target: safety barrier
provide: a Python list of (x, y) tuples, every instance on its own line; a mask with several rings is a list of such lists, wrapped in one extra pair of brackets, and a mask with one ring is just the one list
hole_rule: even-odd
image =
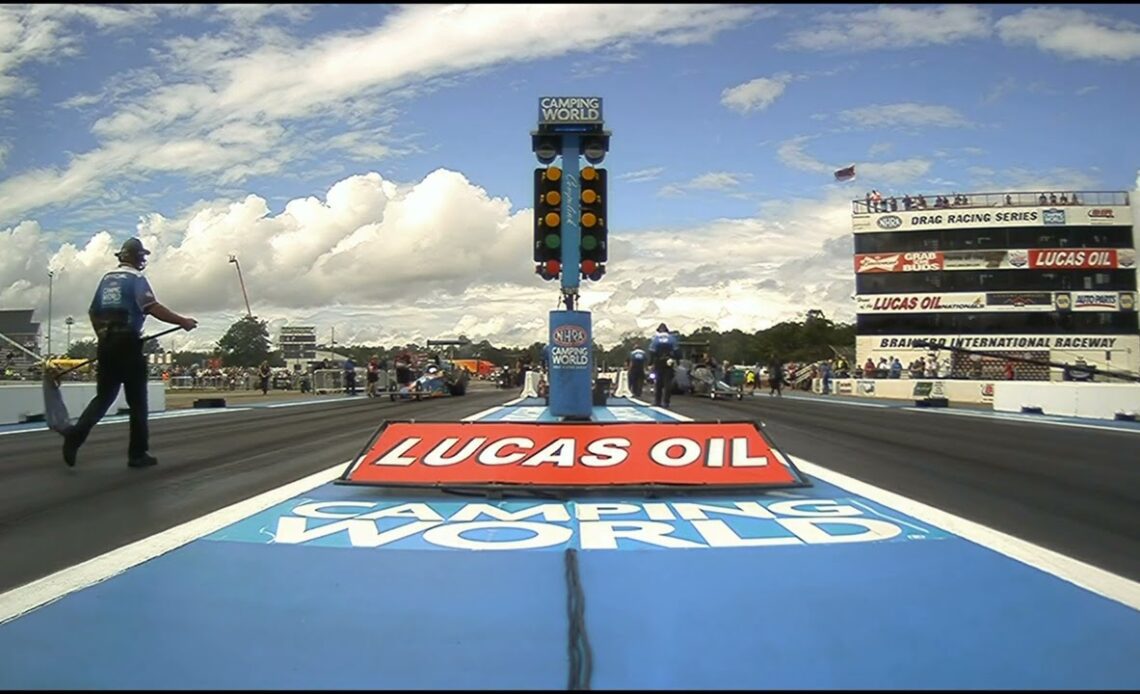
[(1115, 420), (1117, 412), (1140, 416), (1140, 384), (1013, 382), (997, 382), (994, 387), (993, 407), (995, 411), (1020, 412), (1025, 408), (1039, 408), (1042, 414)]
[(617, 385), (613, 393), (614, 397), (633, 397), (633, 394), (629, 384), (628, 370), (621, 370), (618, 372)]
[[(991, 381), (924, 378), (922, 379), (832, 379), (830, 383), (830, 394), (903, 400), (912, 400), (922, 399), (939, 389), (951, 403), (986, 404), (992, 402), (994, 397), (995, 381)], [(816, 392), (822, 392), (822, 379), (816, 379), (820, 383), (812, 385), (819, 388)]]
[[(318, 369), (313, 371), (312, 384), (314, 392), (319, 394), (330, 393), (343, 393), (345, 389), (344, 371), (340, 369)], [(361, 368), (355, 368), (356, 377), (355, 384), (357, 393), (362, 393), (366, 391), (366, 371)], [(386, 374), (382, 373), (382, 380), (386, 386), (387, 379)]]
[(525, 377), (524, 386), (520, 397), (539, 397), (539, 387), (541, 379), (541, 374), (536, 371), (527, 371)]
[[(0, 385), (0, 425), (21, 423), (40, 418), (44, 416), (44, 395), (42, 382), (23, 385)], [(76, 419), (96, 393), (96, 383), (64, 383), (59, 387), (64, 403), (72, 420)], [(166, 410), (166, 386), (164, 382), (158, 380), (147, 382), (148, 409), (151, 413)], [(121, 410), (127, 410), (127, 405), (124, 393), (121, 389), (119, 395), (108, 411), (109, 416), (115, 414)]]

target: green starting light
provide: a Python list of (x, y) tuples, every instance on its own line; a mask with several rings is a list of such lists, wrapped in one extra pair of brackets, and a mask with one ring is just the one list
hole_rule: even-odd
[(559, 235), (554, 234), (550, 234), (545, 237), (545, 244), (547, 248), (554, 249), (559, 247), (561, 240)]
[(595, 237), (588, 235), (583, 235), (581, 240), (581, 244), (582, 248), (589, 251), (594, 250), (597, 246), (597, 240)]

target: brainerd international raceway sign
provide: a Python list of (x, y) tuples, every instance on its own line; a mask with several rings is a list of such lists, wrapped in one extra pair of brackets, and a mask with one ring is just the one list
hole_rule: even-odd
[(211, 535), (207, 540), (334, 548), (420, 550), (559, 550), (573, 545), (583, 550), (711, 549), (833, 545), (838, 544), (949, 538), (945, 532), (876, 508), (872, 501), (841, 498), (780, 498), (764, 495), (749, 500), (556, 502), (525, 501), (473, 502), (439, 502), (294, 499)]
[(656, 484), (762, 486), (792, 487), (804, 485), (793, 466), (777, 451), (771, 447), (754, 422), (586, 423), (546, 424), (499, 422), (386, 422), (361, 457), (350, 465), (340, 481), (350, 484), (435, 486), (453, 484), (510, 484), (553, 487), (582, 487)]

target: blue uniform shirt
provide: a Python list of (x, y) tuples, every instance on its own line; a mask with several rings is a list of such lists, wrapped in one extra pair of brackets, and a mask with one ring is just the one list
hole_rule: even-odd
[(124, 264), (115, 270), (105, 274), (97, 288), (89, 309), (89, 314), (96, 331), (100, 333), (110, 327), (127, 328), (135, 334), (141, 336), (147, 309), (157, 302), (148, 281), (139, 270)]
[(665, 366), (665, 360), (671, 357), (675, 358), (678, 347), (678, 340), (672, 333), (656, 333), (650, 343), (649, 350), (653, 357), (655, 363)]
[(643, 369), (647, 358), (647, 353), (639, 348), (633, 350), (630, 354), (631, 369)]

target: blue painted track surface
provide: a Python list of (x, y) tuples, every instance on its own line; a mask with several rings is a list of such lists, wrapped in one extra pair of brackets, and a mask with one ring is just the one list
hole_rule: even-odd
[[(747, 496), (654, 499), (613, 497), (563, 502), (532, 498), (490, 502), (476, 497), (412, 495), (328, 483), (0, 626), (0, 686), (8, 688), (252, 688), (285, 689), (566, 688), (568, 679), (565, 548), (577, 548), (593, 667), (592, 688), (905, 688), (1134, 689), (1140, 687), (1140, 612), (817, 478), (809, 488)], [(550, 540), (532, 550), (455, 549), (457, 542), (507, 546), (541, 535)], [(852, 541), (867, 528), (842, 522), (852, 517), (894, 531), (881, 539)], [(541, 406), (524, 402), (493, 415), (542, 418)], [(496, 511), (451, 518), (468, 506), (488, 502)], [(628, 408), (654, 419), (661, 413), (631, 404), (609, 408), (603, 417)], [(455, 522), (475, 523), (465, 532), (455, 532)]]

